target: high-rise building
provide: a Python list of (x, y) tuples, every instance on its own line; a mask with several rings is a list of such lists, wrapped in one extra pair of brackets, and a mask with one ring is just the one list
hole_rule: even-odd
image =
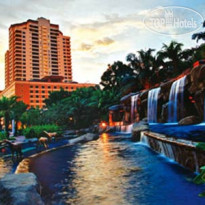
[(49, 92), (60, 90), (62, 88), (68, 91), (73, 91), (81, 87), (86, 87), (95, 86), (95, 84), (91, 84), (85, 83), (83, 84), (72, 82), (71, 48), (70, 43), (70, 37), (65, 35), (59, 30), (59, 26), (55, 24), (51, 24), (49, 20), (41, 17), (36, 20), (29, 20), (25, 22), (11, 25), (9, 29), (9, 49), (5, 55), (5, 90), (0, 93), (0, 96), (10, 97), (14, 95), (18, 96), (20, 100), (29, 105), (34, 107), (39, 106), (40, 108), (44, 107), (44, 100), (49, 97)]
[(36, 20), (29, 20), (26, 22), (11, 25), (9, 29), (9, 49), (6, 53), (5, 58), (5, 77), (6, 75), (5, 83), (5, 87), (9, 86), (12, 82), (17, 81), (34, 81), (41, 80), (49, 76), (62, 76), (64, 82), (71, 82), (72, 80), (71, 52), (70, 45), (70, 37), (66, 36), (63, 36), (62, 32), (59, 30), (59, 26), (55, 24), (51, 24), (49, 20), (41, 17)]

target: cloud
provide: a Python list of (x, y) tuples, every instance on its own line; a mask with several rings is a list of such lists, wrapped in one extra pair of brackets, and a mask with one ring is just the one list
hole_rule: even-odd
[(97, 39), (96, 44), (106, 46), (111, 44), (115, 42), (114, 40), (108, 37), (103, 38), (102, 40), (98, 40)]
[(82, 43), (80, 47), (80, 50), (85, 51), (91, 50), (93, 46), (93, 45), (85, 43)]
[[(72, 42), (72, 46), (75, 51), (85, 51), (91, 56), (98, 54), (96, 53), (103, 54), (107, 54), (124, 50), (128, 47), (127, 41), (129, 41), (126, 36), (128, 35), (129, 30), (134, 30), (136, 34), (142, 29), (144, 28), (143, 21), (140, 21), (142, 17), (136, 14), (121, 16), (118, 14), (114, 14), (110, 15), (103, 15), (104, 18), (98, 20), (91, 23), (75, 23), (70, 26), (70, 30)], [(86, 38), (86, 43), (84, 42)]]

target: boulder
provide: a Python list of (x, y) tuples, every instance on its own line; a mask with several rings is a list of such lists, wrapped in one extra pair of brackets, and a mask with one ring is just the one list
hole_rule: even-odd
[(194, 93), (200, 90), (204, 89), (205, 85), (205, 77), (204, 79), (205, 73), (205, 65), (202, 65), (196, 68), (192, 69), (190, 76), (191, 80), (191, 85), (189, 89), (190, 93)]
[(161, 122), (166, 123), (168, 120), (168, 114), (169, 102), (166, 103), (162, 105), (161, 118)]
[(165, 103), (169, 101), (169, 94), (173, 81), (170, 81), (163, 83), (159, 86), (161, 87), (160, 96), (161, 94), (164, 102)]
[(195, 104), (194, 104), (198, 114), (198, 117), (199, 115), (201, 119), (204, 119), (204, 107), (205, 91), (205, 87), (204, 90), (200, 90), (196, 92), (195, 92), (194, 96), (195, 102)]
[(83, 129), (76, 130), (76, 134), (79, 135), (79, 136), (87, 133), (91, 131), (90, 130), (89, 128), (81, 128)]
[(196, 116), (190, 116), (186, 117), (182, 119), (177, 123), (180, 125), (188, 125), (197, 124), (201, 122), (200, 118)]
[(145, 121), (141, 121), (137, 123), (135, 123), (133, 124), (132, 131), (132, 140), (135, 141), (140, 141), (140, 135), (141, 131), (144, 131), (149, 130), (149, 126), (147, 122)]
[(112, 126), (114, 127), (107, 127), (105, 131), (107, 133), (111, 133), (116, 131), (116, 127)]
[(85, 134), (81, 136), (74, 139), (69, 140), (69, 144), (75, 144), (81, 142), (86, 142), (94, 140), (97, 140), (99, 137), (99, 135), (92, 133), (89, 133)]
[(67, 130), (62, 134), (65, 135), (75, 135), (76, 133), (76, 131), (74, 130)]
[(97, 124), (95, 124), (91, 126), (90, 126), (89, 130), (90, 128), (89, 132), (95, 133), (99, 133), (99, 125)]
[(37, 177), (32, 173), (28, 173), (24, 174), (8, 174), (3, 177), (0, 181), (0, 200), (2, 205), (6, 205), (10, 204), (15, 205), (43, 205), (44, 203), (42, 200), (38, 191), (40, 190), (40, 186), (37, 181)]
[(96, 134), (92, 133), (88, 133), (82, 136), (83, 137), (85, 142), (95, 140), (97, 140), (99, 136)]

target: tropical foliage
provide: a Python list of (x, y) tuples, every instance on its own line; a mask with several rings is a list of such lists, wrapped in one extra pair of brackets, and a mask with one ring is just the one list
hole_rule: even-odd
[[(201, 40), (205, 41), (205, 32), (198, 32), (200, 33), (196, 33), (192, 35), (192, 39), (196, 40), (198, 42), (200, 40)], [(203, 28), (205, 28), (205, 20), (203, 23)]]
[(60, 91), (55, 91), (51, 92), (48, 99), (45, 99), (45, 103), (47, 107), (53, 105), (51, 104), (55, 104), (59, 101), (69, 96), (71, 94), (67, 91), (66, 91), (62, 88), (61, 87)]
[(22, 128), (31, 126), (42, 124), (43, 122), (42, 114), (43, 110), (42, 110), (37, 107), (38, 108), (31, 108), (29, 109), (21, 115), (20, 119), (21, 125), (22, 123)]
[(49, 107), (49, 109), (43, 113), (44, 122), (49, 123), (54, 123), (61, 126), (76, 128), (88, 127), (90, 125), (95, 121), (108, 120), (108, 115), (107, 113), (108, 107), (112, 105), (112, 103), (118, 102), (120, 97), (115, 91), (110, 91), (102, 90), (98, 87), (91, 87), (87, 88), (81, 88), (71, 93), (69, 97), (63, 99)]
[(3, 130), (1, 133), (0, 131), (0, 141), (1, 141), (7, 138), (6, 134)]
[[(205, 184), (205, 166), (203, 166), (199, 169), (201, 170), (200, 174), (197, 175), (193, 180), (194, 183), (198, 185), (201, 184)], [(201, 197), (205, 197), (205, 191), (201, 193), (198, 195)]]
[(38, 138), (44, 136), (45, 136), (45, 135), (44, 131), (51, 132), (57, 132), (59, 134), (63, 133), (61, 132), (61, 128), (59, 126), (55, 125), (38, 125), (36, 126), (27, 127), (27, 128), (23, 130), (23, 134), (28, 138)]
[(0, 101), (0, 107), (1, 117), (2, 115), (4, 119), (5, 129), (6, 135), (8, 138), (9, 134), (9, 124), (10, 118), (12, 111), (12, 110), (14, 107), (17, 101), (16, 102), (17, 98), (18, 97), (14, 96), (10, 98), (2, 97), (2, 99)]

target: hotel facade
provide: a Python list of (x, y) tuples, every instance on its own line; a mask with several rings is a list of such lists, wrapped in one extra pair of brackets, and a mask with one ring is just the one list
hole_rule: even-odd
[(44, 100), (49, 97), (49, 92), (61, 90), (59, 89), (62, 88), (67, 91), (73, 91), (81, 87), (86, 87), (95, 86), (95, 84), (80, 84), (72, 81), (72, 73), (71, 54), (70, 37), (65, 35), (59, 30), (59, 26), (55, 24), (51, 24), (49, 20), (41, 17), (36, 20), (29, 20), (25, 22), (11, 25), (9, 29), (9, 49), (5, 55), (5, 90), (0, 93), (0, 96), (10, 97), (14, 95), (18, 96), (20, 100), (29, 105), (34, 107), (39, 106), (40, 108), (44, 107)]

